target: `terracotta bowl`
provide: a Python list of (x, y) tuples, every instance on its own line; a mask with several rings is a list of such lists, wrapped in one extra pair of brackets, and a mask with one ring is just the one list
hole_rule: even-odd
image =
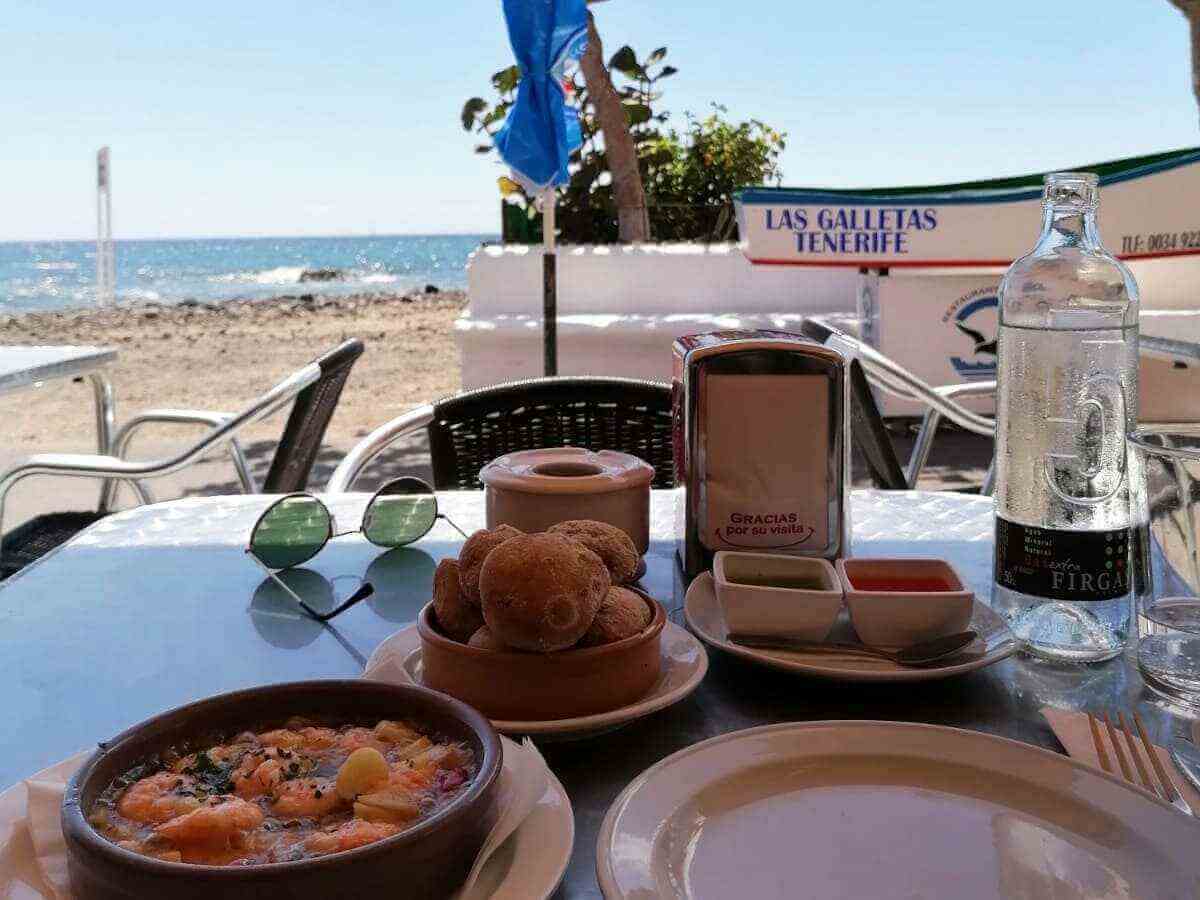
[[(449, 898), (463, 882), (497, 814), (498, 779), (503, 753), (498, 735), (485, 718), (459, 701), (424, 688), (354, 680), (330, 680), (280, 684), (223, 694), (166, 712), (131, 728), (101, 746), (70, 781), (65, 792), (61, 817), (67, 848), (72, 895), (77, 900), (127, 900), (153, 898), (176, 900), (258, 900), (270, 896), (294, 900), (391, 896)], [(480, 769), (473, 782), (445, 808), (403, 833), (357, 849), (309, 860), (240, 867), (222, 867), (161, 861), (119, 848), (98, 834), (87, 822), (86, 814), (109, 783), (142, 760), (173, 745), (282, 723), (292, 716), (302, 716), (331, 724), (372, 724), (382, 718), (406, 718), (450, 739), (465, 741), (473, 750)]]
[(475, 707), (492, 719), (514, 721), (547, 721), (595, 714), (619, 709), (645, 696), (658, 680), (661, 668), (661, 635), (667, 616), (658, 602), (643, 596), (652, 609), (652, 621), (641, 633), (613, 644), (581, 649), (572, 649), (548, 654), (486, 650), (453, 641), (436, 629), (432, 603), (423, 608), (417, 622), (422, 645), (423, 682), (428, 686), (451, 695)]
[(646, 554), (649, 544), (649, 510), (654, 467), (634, 456), (609, 450), (595, 451), (571, 447), (558, 447), (515, 452), (500, 457), (483, 467), (479, 476), (485, 487), (486, 524), (489, 529), (506, 523), (528, 533), (541, 532), (562, 521), (577, 519), (590, 519), (605, 522), (623, 530), (629, 535), (639, 554)]

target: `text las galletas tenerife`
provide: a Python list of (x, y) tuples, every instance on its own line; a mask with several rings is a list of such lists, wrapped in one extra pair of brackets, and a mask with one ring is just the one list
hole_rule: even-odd
[(817, 255), (825, 253), (854, 254), (908, 253), (910, 232), (935, 230), (938, 226), (938, 211), (931, 207), (826, 207), (767, 208), (764, 212), (766, 229), (770, 231), (784, 230), (793, 231), (797, 253)]

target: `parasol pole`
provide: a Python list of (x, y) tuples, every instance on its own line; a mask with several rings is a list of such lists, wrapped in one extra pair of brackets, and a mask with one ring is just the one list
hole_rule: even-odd
[(543, 222), (543, 332), (544, 354), (544, 375), (549, 376), (557, 375), (557, 313), (556, 308), (557, 288), (555, 218), (556, 194), (555, 187), (551, 185), (544, 190), (542, 202)]

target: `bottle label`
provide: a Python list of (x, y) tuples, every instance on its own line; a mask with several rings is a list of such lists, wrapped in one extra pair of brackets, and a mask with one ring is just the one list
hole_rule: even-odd
[(1129, 531), (1125, 528), (1107, 531), (1076, 531), (1040, 528), (1016, 523), (996, 516), (995, 581), (1002, 586), (1027, 595), (1065, 601), (1101, 601), (1115, 599), (1129, 593)]

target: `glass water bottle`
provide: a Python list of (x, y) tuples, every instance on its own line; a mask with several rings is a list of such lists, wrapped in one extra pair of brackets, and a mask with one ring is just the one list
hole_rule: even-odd
[(1138, 416), (1138, 290), (1130, 271), (1103, 248), (1097, 228), (1098, 178), (1091, 173), (1054, 173), (1045, 178), (1042, 231), (1034, 250), (1011, 265), (1000, 286), (996, 452), (996, 532), (994, 608), (1005, 616), (1029, 653), (1056, 660), (1083, 662), (1106, 660), (1122, 652), (1129, 626), (1130, 538), (1129, 482), (1125, 439)]

